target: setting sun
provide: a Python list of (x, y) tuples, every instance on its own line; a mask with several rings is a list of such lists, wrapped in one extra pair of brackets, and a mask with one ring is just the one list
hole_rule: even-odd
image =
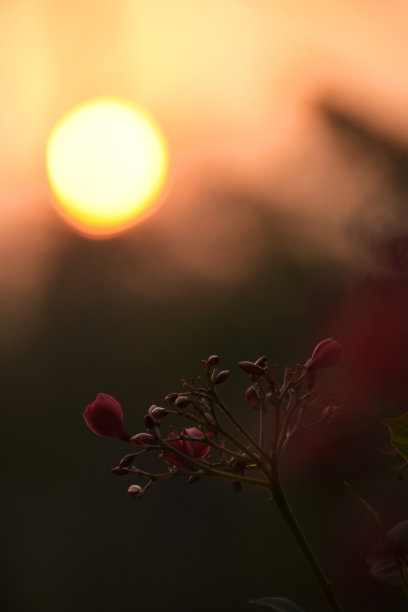
[(167, 149), (164, 138), (152, 117), (143, 109), (129, 102), (116, 98), (97, 98), (74, 109), (61, 119), (52, 132), (47, 145), (47, 171), (52, 190), (57, 200), (57, 208), (69, 222), (85, 233), (96, 235), (108, 235), (121, 230), (140, 219), (156, 204), (165, 182), (168, 164)]

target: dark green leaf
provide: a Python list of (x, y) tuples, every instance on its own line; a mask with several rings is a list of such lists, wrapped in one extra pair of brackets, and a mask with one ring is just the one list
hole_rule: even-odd
[(403, 456), (406, 461), (408, 461), (408, 413), (405, 413), (400, 417), (396, 419), (387, 419), (383, 421), (388, 427), (390, 432), (391, 442), (395, 449)]
[(284, 598), (276, 597), (264, 597), (259, 599), (250, 601), (250, 603), (262, 606), (267, 607), (278, 612), (305, 612), (304, 610), (292, 602)]

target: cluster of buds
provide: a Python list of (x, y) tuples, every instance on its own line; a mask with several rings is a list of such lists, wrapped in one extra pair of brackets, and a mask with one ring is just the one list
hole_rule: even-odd
[[(307, 408), (316, 403), (317, 388), (316, 379), (318, 370), (333, 366), (340, 360), (341, 346), (331, 338), (318, 343), (310, 359), (302, 367), (299, 363), (295, 368), (286, 368), (282, 380), (278, 382), (276, 365), (270, 368), (266, 355), (254, 361), (243, 361), (238, 363), (241, 370), (249, 376), (249, 384), (245, 392), (245, 403), (258, 414), (258, 433), (255, 437), (245, 428), (219, 396), (217, 388), (231, 376), (230, 370), (218, 370), (219, 356), (213, 355), (202, 362), (204, 374), (189, 382), (182, 380), (183, 392), (171, 393), (164, 398), (165, 407), (153, 405), (149, 408), (144, 418), (145, 430), (131, 437), (124, 428), (122, 407), (114, 398), (105, 394), (98, 394), (96, 400), (89, 405), (84, 413), (85, 422), (93, 432), (100, 436), (117, 437), (131, 445), (133, 452), (126, 455), (112, 471), (117, 476), (133, 475), (141, 478), (143, 486), (133, 483), (127, 490), (132, 499), (141, 497), (154, 482), (179, 476), (186, 477), (192, 484), (204, 476), (211, 476), (230, 480), (234, 491), (240, 492), (243, 484), (251, 484), (269, 489), (277, 471), (279, 457), (287, 442), (293, 434), (305, 425), (303, 416)], [(156, 452), (167, 468), (162, 473), (151, 473), (134, 466), (135, 458), (150, 452)], [(192, 426), (175, 428), (172, 424), (168, 426), (168, 433), (163, 433), (164, 423), (168, 423), (170, 417), (190, 422)], [(337, 406), (327, 406), (322, 412), (320, 421), (330, 421), (338, 410)]]

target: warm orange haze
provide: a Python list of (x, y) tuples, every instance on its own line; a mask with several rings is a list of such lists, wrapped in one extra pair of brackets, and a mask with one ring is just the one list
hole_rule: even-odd
[(167, 173), (167, 148), (162, 134), (152, 118), (141, 108), (125, 100), (107, 97), (89, 101), (74, 109), (63, 118), (52, 131), (47, 148), (47, 167), (49, 180), (57, 202), (57, 209), (63, 213), (64, 217), (82, 232), (98, 236), (110, 235), (127, 227), (144, 216), (159, 198)]
[[(29, 303), (33, 309), (62, 244), (61, 235), (76, 230), (88, 236), (109, 237), (141, 220), (133, 232), (122, 232), (122, 238), (132, 253), (144, 244), (145, 275), (131, 275), (123, 281), (140, 293), (156, 291), (150, 279), (159, 277), (172, 289), (184, 274), (211, 282), (234, 283), (247, 277), (270, 238), (259, 234), (257, 208), (269, 216), (289, 213), (301, 216), (303, 222), (291, 225), (298, 234), (291, 248), (298, 246), (303, 259), (314, 249), (354, 257), (343, 228), (380, 175), (369, 166), (344, 160), (320, 114), (320, 105), (328, 101), (402, 142), (408, 142), (408, 90), (404, 76), (408, 53), (406, 42), (407, 3), (353, 1), (258, 2), (221, 0), (204, 2), (141, 0), (68, 2), (3, 0), (0, 7), (2, 107), (0, 122), (3, 146), (0, 151), (1, 255), (7, 265), (0, 269), (0, 281), (5, 288), (7, 316), (20, 318)], [(66, 131), (64, 119), (84, 103), (108, 95), (146, 110), (158, 125), (166, 143), (156, 161), (149, 161), (150, 187), (137, 185), (134, 162), (143, 148), (137, 136), (119, 147), (125, 159), (114, 155), (116, 176), (89, 165), (89, 159), (105, 163), (112, 146), (92, 138), (81, 143), (83, 128)], [(246, 193), (239, 207), (219, 206), (217, 196), (224, 191)], [(64, 138), (52, 162), (46, 144), (52, 142), (57, 130)], [(64, 169), (68, 146), (70, 172)], [(115, 200), (115, 214), (107, 208)], [(247, 234), (259, 236), (256, 240), (247, 240)], [(17, 300), (19, 309), (7, 304)], [(160, 252), (160, 258), (145, 255)], [(102, 199), (94, 197), (99, 188)], [(193, 230), (200, 230), (200, 241)]]

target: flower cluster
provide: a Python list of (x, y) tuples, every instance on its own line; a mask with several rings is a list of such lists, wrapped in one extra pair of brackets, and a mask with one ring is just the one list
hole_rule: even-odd
[[(331, 338), (320, 342), (304, 365), (286, 369), (282, 381), (277, 381), (277, 366), (270, 367), (266, 355), (254, 361), (242, 361), (238, 364), (241, 370), (249, 376), (249, 385), (245, 391), (245, 400), (248, 406), (257, 413), (258, 435), (254, 437), (239, 421), (218, 394), (218, 387), (230, 377), (231, 371), (218, 369), (219, 357), (214, 354), (202, 363), (204, 374), (189, 382), (182, 380), (183, 392), (171, 393), (164, 398), (165, 407), (154, 405), (150, 406), (144, 418), (145, 430), (131, 437), (124, 428), (122, 408), (117, 400), (108, 395), (100, 393), (84, 412), (84, 418), (89, 428), (98, 436), (117, 437), (131, 445), (133, 452), (126, 455), (112, 471), (116, 475), (131, 475), (140, 477), (145, 484), (132, 484), (127, 491), (132, 498), (140, 498), (155, 481), (180, 476), (188, 477), (190, 484), (205, 476), (211, 476), (230, 480), (234, 490), (238, 492), (244, 483), (272, 489), (277, 478), (277, 465), (280, 454), (291, 436), (298, 430), (304, 427), (304, 413), (311, 404), (316, 402), (317, 389), (316, 378), (318, 370), (333, 366), (340, 360), (341, 346)], [(149, 473), (133, 465), (136, 458), (150, 452), (157, 452), (167, 469), (160, 473)], [(191, 421), (191, 426), (179, 428), (169, 425), (167, 434), (163, 433), (163, 421), (168, 421), (170, 417)], [(325, 406), (318, 422), (332, 420), (339, 407)]]

